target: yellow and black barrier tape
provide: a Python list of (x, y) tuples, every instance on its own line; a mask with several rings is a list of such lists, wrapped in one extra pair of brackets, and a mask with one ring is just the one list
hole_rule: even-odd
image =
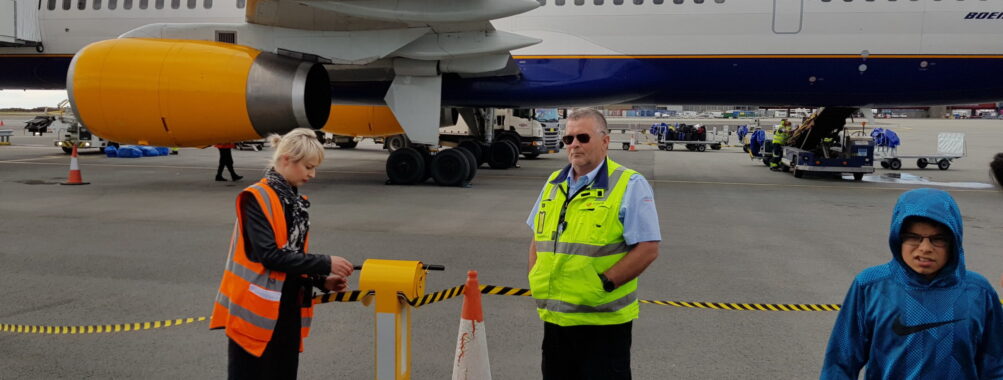
[(0, 332), (6, 332), (26, 334), (91, 334), (136, 331), (157, 329), (201, 322), (207, 320), (207, 317), (190, 317), (159, 321), (116, 324), (77, 326), (61, 326), (27, 325), (0, 324)]
[[(701, 302), (651, 300), (639, 300), (640, 303), (687, 308), (744, 311), (839, 311), (841, 305), (837, 304), (777, 304)], [(465, 286), (461, 285), (453, 288), (427, 294), (408, 303), (415, 307), (418, 307), (456, 297), (462, 293)], [(532, 296), (531, 290), (527, 289), (487, 285), (480, 285), (480, 292), (484, 294), (518, 296)]]

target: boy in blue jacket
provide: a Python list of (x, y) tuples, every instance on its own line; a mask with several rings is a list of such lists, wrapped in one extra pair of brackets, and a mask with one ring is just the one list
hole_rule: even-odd
[(1003, 313), (998, 295), (983, 276), (965, 269), (962, 217), (954, 200), (947, 192), (933, 189), (915, 189), (901, 195), (893, 211), (889, 239), (893, 259), (887, 264), (869, 268), (857, 275), (847, 294), (830, 337), (820, 379), (857, 379), (861, 368), (866, 366), (866, 379), (1003, 379)]

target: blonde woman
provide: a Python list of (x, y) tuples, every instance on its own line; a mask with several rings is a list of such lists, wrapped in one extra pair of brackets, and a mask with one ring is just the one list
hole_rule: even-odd
[(210, 329), (224, 328), (229, 339), (228, 358), (228, 379), (295, 379), (303, 339), (308, 335), (313, 312), (311, 300), (313, 286), (329, 291), (344, 291), (347, 286), (347, 277), (352, 274), (353, 265), (343, 257), (310, 254), (308, 248), (309, 216), (307, 210), (310, 204), (305, 196), (299, 195), (299, 188), (315, 177), (317, 167), (324, 159), (324, 149), (310, 129), (296, 129), (281, 137), (274, 135), (269, 137), (270, 144), (276, 148), (270, 166), (261, 180), (243, 190), (236, 198), (237, 217), (222, 282), (215, 302)]

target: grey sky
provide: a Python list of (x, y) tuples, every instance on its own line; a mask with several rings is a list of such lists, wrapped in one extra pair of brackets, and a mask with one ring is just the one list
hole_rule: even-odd
[(32, 108), (46, 106), (54, 108), (61, 101), (67, 98), (67, 92), (63, 90), (0, 90), (0, 109), (5, 108)]

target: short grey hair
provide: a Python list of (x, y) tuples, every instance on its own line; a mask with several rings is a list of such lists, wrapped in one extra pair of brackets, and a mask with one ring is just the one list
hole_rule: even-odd
[(570, 121), (575, 121), (587, 118), (591, 118), (596, 121), (599, 130), (598, 131), (604, 134), (609, 134), (608, 124), (603, 114), (595, 109), (587, 108), (579, 108), (572, 111), (567, 118)]

